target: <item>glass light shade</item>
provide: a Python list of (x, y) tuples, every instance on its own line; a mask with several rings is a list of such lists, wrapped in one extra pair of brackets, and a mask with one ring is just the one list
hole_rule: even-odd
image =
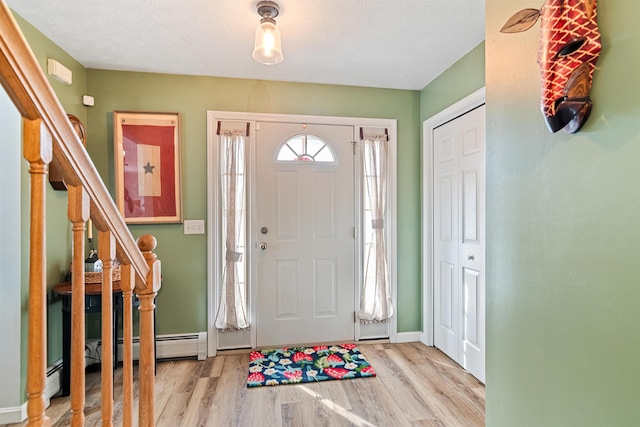
[(274, 22), (264, 21), (266, 22), (261, 22), (256, 31), (254, 49), (252, 55), (253, 59), (265, 65), (272, 65), (277, 64), (283, 61), (283, 55), (281, 45), (281, 37), (278, 29)]

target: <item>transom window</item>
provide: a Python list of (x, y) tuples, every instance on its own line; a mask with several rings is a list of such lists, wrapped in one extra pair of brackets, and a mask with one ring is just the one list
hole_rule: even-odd
[(283, 162), (309, 162), (336, 163), (335, 156), (329, 145), (323, 139), (311, 134), (300, 134), (292, 137), (285, 141), (280, 147), (276, 157), (276, 161)]

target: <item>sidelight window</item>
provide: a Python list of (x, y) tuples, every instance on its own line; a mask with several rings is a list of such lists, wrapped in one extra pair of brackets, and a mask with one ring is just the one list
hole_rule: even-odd
[(220, 135), (220, 169), (222, 224), (222, 256), (223, 272), (219, 306), (215, 321), (215, 327), (222, 331), (246, 330), (249, 326), (246, 314), (246, 283), (245, 279), (246, 263), (244, 255), (246, 248), (245, 230), (246, 226), (245, 203), (246, 192), (245, 155), (246, 136), (243, 130), (221, 130)]
[(359, 318), (362, 323), (370, 323), (385, 322), (393, 315), (394, 311), (390, 286), (387, 252), (386, 230), (388, 178), (389, 145), (387, 131), (383, 133), (371, 132), (362, 133), (361, 139), (363, 150), (363, 183), (364, 190), (363, 199), (365, 227), (364, 251), (365, 259)]

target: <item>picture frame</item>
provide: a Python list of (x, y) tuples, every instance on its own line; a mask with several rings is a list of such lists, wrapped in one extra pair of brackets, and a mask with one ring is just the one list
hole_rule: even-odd
[(169, 113), (113, 111), (114, 135), (114, 161), (116, 192), (116, 204), (126, 223), (133, 224), (168, 223), (182, 223), (181, 170), (180, 113)]
[[(49, 170), (48, 177), (50, 184), (54, 190), (67, 191), (67, 184), (65, 181), (62, 171), (56, 163), (53, 162), (49, 164)], [(86, 134), (84, 126), (79, 118), (72, 114), (66, 114), (75, 132), (85, 148), (86, 148)]]
[(78, 117), (72, 114), (67, 114), (68, 119), (71, 123), (74, 130), (78, 136), (84, 147), (85, 145), (85, 148), (87, 144), (86, 139), (86, 132), (84, 126)]

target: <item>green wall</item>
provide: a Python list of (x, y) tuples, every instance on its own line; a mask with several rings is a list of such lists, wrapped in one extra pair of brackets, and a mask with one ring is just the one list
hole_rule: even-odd
[(420, 114), (421, 122), (433, 116), (479, 89), (485, 85), (485, 43), (482, 42), (474, 48), (443, 73), (432, 81), (421, 91), (420, 98)]
[[(419, 92), (342, 86), (289, 83), (223, 78), (91, 70), (87, 72), (87, 93), (95, 97), (95, 107), (89, 109), (87, 120), (88, 151), (109, 188), (114, 190), (112, 111), (117, 110), (178, 112), (182, 114), (182, 180), (184, 215), (185, 219), (206, 219), (206, 110), (383, 118), (398, 119), (398, 331), (417, 331), (421, 330), (420, 299), (420, 234), (415, 232), (420, 226), (420, 191)], [(207, 256), (205, 235), (184, 235), (181, 224), (135, 225), (130, 226), (134, 238), (147, 232), (158, 237), (157, 253), (163, 264), (163, 285), (158, 297), (157, 332), (161, 334), (206, 331)]]
[(591, 117), (582, 130), (574, 135), (547, 132), (540, 110), (540, 78), (536, 61), (540, 23), (525, 33), (505, 35), (498, 32), (507, 19), (518, 10), (539, 5), (529, 0), (486, 0), (487, 181), (487, 354), (486, 419), (489, 426), (628, 426), (640, 424), (640, 338), (640, 283), (637, 272), (640, 255), (640, 181), (637, 176), (640, 159), (640, 84), (637, 71), (640, 66), (640, 27), (636, 24), (640, 13), (640, 3), (635, 0), (598, 1), (598, 16), (603, 45), (593, 83)]
[[(19, 16), (14, 15), (39, 64), (46, 74), (48, 58), (56, 59), (73, 72), (73, 85), (65, 85), (54, 78), (47, 75), (48, 80), (66, 111), (77, 116), (82, 120), (86, 119), (85, 108), (80, 101), (86, 86), (86, 73), (84, 67)], [(55, 191), (47, 184), (46, 198), (47, 220), (46, 226), (47, 246), (47, 285), (49, 289), (61, 281), (69, 269), (71, 257), (71, 240), (70, 227), (67, 217), (67, 193), (63, 191)], [(21, 280), (22, 308), (21, 328), (22, 332), (21, 349), (23, 363), (21, 367), (22, 377), (22, 391), (25, 396), (28, 313), (28, 302), (29, 206), (29, 182), (28, 165), (26, 161), (22, 165), (21, 192), (21, 207), (22, 217), (26, 219), (21, 222), (22, 250)], [(47, 363), (51, 364), (62, 357), (61, 304), (50, 292), (47, 316), (48, 322)]]

